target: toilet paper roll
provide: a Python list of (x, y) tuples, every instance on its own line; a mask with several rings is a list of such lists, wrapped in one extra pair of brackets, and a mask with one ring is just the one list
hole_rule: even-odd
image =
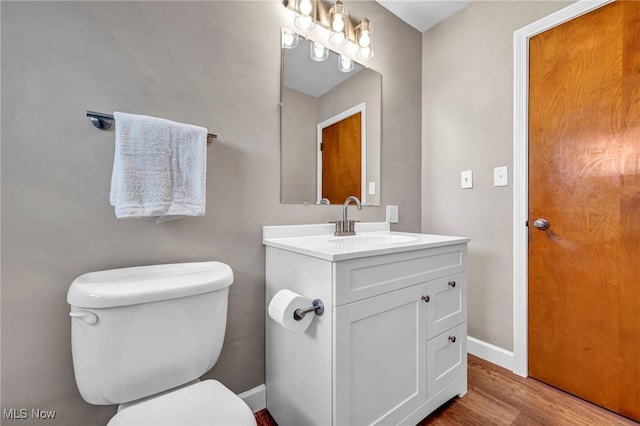
[(307, 314), (299, 321), (294, 319), (294, 311), (299, 308), (304, 309), (312, 306), (312, 301), (288, 289), (282, 289), (276, 293), (269, 303), (268, 310), (269, 316), (277, 323), (287, 330), (297, 333), (303, 333), (309, 326), (315, 315), (312, 311)]

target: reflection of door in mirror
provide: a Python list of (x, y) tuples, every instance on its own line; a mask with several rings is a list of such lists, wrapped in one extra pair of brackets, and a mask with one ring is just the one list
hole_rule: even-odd
[(341, 203), (352, 194), (361, 200), (361, 121), (362, 113), (358, 113), (327, 127), (322, 130), (322, 170), (322, 198), (328, 199), (331, 204)]
[[(317, 200), (327, 199), (331, 204), (343, 203), (346, 198), (353, 195), (359, 198), (364, 205), (367, 201), (367, 194), (364, 185), (367, 180), (367, 111), (367, 103), (363, 102), (340, 112), (318, 123), (317, 128), (317, 185), (316, 196)], [(328, 104), (327, 111), (336, 111), (335, 105)]]

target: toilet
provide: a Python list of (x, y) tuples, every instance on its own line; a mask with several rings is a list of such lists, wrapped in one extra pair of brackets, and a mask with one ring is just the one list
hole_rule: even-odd
[(88, 403), (102, 405), (118, 404), (118, 413), (108, 422), (109, 426), (136, 425), (225, 425), (256, 425), (255, 417), (244, 401), (216, 380), (198, 380), (217, 363), (222, 348), (226, 327), (229, 286), (233, 283), (233, 272), (227, 264), (214, 261), (134, 267), (87, 273), (75, 279), (68, 290), (67, 301), (71, 306), (72, 350), (75, 378), (81, 395)]

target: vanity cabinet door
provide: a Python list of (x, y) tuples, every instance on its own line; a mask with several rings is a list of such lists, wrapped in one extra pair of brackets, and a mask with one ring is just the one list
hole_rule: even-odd
[(333, 366), (335, 391), (333, 397), (334, 425), (382, 425), (397, 424), (426, 401), (426, 313), (427, 305), (422, 299), (426, 291), (426, 284), (419, 284), (378, 296), (334, 308), (334, 361)]
[(427, 313), (427, 339), (430, 339), (459, 324), (466, 321), (466, 273), (459, 273), (434, 280), (427, 283), (427, 292), (429, 299)]
[(428, 368), (427, 366), (428, 398), (430, 399), (435, 396), (449, 385), (458, 379), (464, 380), (466, 390), (467, 362), (467, 356), (466, 347), (467, 337), (466, 322), (465, 322), (428, 341), (427, 348)]

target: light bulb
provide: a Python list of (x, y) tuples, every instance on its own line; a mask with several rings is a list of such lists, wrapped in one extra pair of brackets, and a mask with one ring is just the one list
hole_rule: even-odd
[(358, 56), (363, 59), (368, 59), (371, 55), (371, 49), (367, 47), (364, 47), (360, 49), (357, 56)]
[(343, 55), (340, 55), (339, 60), (339, 65), (338, 67), (339, 71), (344, 72), (351, 72), (354, 68), (353, 63), (351, 59)]
[(358, 42), (361, 47), (366, 48), (370, 45), (371, 41), (371, 39), (368, 31), (364, 30), (366, 31), (362, 31), (362, 33), (360, 37)]
[(312, 4), (310, 0), (301, 0), (300, 3), (300, 10), (301, 14), (305, 15), (309, 15), (311, 13), (312, 9)]
[(320, 62), (324, 61), (329, 58), (328, 57), (328, 50), (322, 45), (316, 42), (313, 42), (311, 46), (311, 59), (315, 61)]
[(342, 32), (345, 26), (342, 17), (342, 15), (335, 15), (335, 16), (332, 22), (332, 28), (334, 32)]
[(296, 47), (298, 43), (298, 35), (292, 31), (285, 28), (283, 28), (282, 31), (282, 45), (283, 47), (288, 49), (292, 49)]
[(345, 34), (341, 32), (336, 32), (331, 35), (330, 40), (331, 43), (338, 46), (343, 45), (345, 44), (347, 40), (346, 39)]
[(285, 33), (283, 37), (283, 42), (285, 46), (291, 46), (293, 42), (294, 38), (292, 34), (289, 33)]
[(313, 21), (310, 15), (300, 15), (295, 18), (294, 24), (295, 23), (297, 27), (303, 30), (308, 30), (312, 29)]

